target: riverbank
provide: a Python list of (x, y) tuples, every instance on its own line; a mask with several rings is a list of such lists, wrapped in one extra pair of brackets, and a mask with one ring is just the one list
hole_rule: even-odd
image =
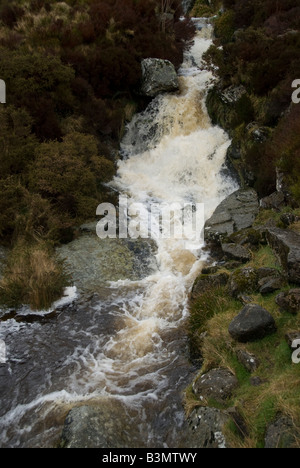
[[(227, 445), (234, 448), (279, 447), (299, 447), (299, 400), (300, 366), (292, 361), (293, 351), (292, 344), (300, 335), (300, 323), (299, 314), (300, 302), (299, 275), (294, 273), (299, 267), (299, 260), (289, 258), (294, 250), (299, 252), (300, 240), (298, 219), (300, 212), (287, 206), (280, 211), (261, 209), (251, 226), (228, 236), (224, 234), (218, 250), (213, 246), (211, 253), (216, 257), (211, 266), (207, 266), (195, 282), (190, 298), (190, 316), (189, 329), (191, 356), (201, 367), (201, 371), (186, 393), (185, 404), (188, 415), (193, 418), (196, 407), (211, 407), (224, 413), (224, 417), (229, 416), (224, 431)], [(285, 219), (294, 219), (295, 223), (287, 227), (282, 224)], [(289, 248), (284, 248), (289, 238)]]
[[(191, 359), (201, 370), (185, 394), (185, 408), (191, 425), (203, 407), (224, 418), (218, 426), (229, 448), (288, 448), (300, 446), (299, 392), (300, 374), (298, 355), (300, 328), (299, 312), (300, 308), (300, 256), (299, 201), (297, 189), (298, 164), (292, 160), (298, 154), (297, 131), (299, 107), (291, 103), (291, 90), (293, 63), (293, 47), (289, 45), (291, 66), (285, 62), (285, 72), (272, 81), (272, 74), (265, 74), (261, 81), (256, 79), (265, 65), (262, 44), (272, 44), (279, 64), (283, 65), (282, 44), (300, 33), (288, 11), (273, 12), (272, 21), (266, 16), (265, 5), (262, 1), (255, 11), (247, 11), (247, 24), (241, 23), (245, 11), (240, 1), (226, 9), (215, 21), (216, 41), (206, 55), (206, 59), (220, 79), (215, 87), (208, 92), (207, 105), (212, 122), (227, 130), (233, 141), (227, 153), (227, 165), (230, 171), (234, 171), (243, 189), (239, 196), (225, 200), (206, 225), (206, 240), (211, 260), (194, 283), (189, 302), (190, 316), (189, 331)], [(249, 213), (249, 196), (256, 193), (256, 208)], [(267, 58), (270, 68), (276, 62), (271, 52)], [(253, 45), (251, 52), (249, 47), (250, 37)], [(276, 28), (280, 28), (280, 34), (276, 35)], [(291, 31), (291, 23), (296, 27)], [(286, 154), (290, 163), (288, 168)], [(255, 205), (255, 194), (252, 199)]]

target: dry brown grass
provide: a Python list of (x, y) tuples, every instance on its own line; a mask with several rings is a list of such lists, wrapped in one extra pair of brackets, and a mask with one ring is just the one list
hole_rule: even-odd
[(34, 310), (48, 309), (52, 302), (60, 298), (67, 283), (67, 279), (64, 273), (62, 263), (57, 261), (54, 255), (45, 244), (39, 243), (32, 246), (28, 246), (23, 242), (19, 242), (10, 255), (4, 276), (0, 282), (0, 296), (1, 302), (11, 307), (15, 307), (24, 304), (29, 305)]

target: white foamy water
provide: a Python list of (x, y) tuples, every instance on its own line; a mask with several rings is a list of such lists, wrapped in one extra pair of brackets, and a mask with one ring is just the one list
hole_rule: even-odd
[[(103, 283), (103, 290), (95, 297), (84, 298), (68, 312), (64, 311), (55, 318), (45, 316), (42, 322), (21, 323), (11, 318), (0, 325), (0, 336), (6, 343), (10, 361), (3, 379), (4, 396), (0, 410), (1, 446), (50, 446), (55, 442), (68, 409), (75, 404), (84, 404), (88, 401), (104, 402), (104, 398), (119, 399), (125, 406), (132, 425), (141, 432), (140, 446), (151, 447), (176, 446), (176, 429), (183, 421), (180, 392), (186, 385), (192, 370), (187, 358), (184, 326), (188, 313), (188, 294), (205, 258), (202, 250), (201, 231), (191, 239), (155, 239), (157, 250), (155, 255), (156, 269), (138, 281), (123, 280), (109, 285)], [(130, 198), (130, 202), (144, 203), (150, 210), (151, 203), (205, 203), (205, 219), (210, 217), (217, 205), (230, 193), (236, 189), (234, 182), (222, 175), (221, 171), (230, 142), (228, 136), (220, 128), (212, 126), (205, 107), (205, 97), (213, 79), (211, 73), (203, 69), (202, 55), (211, 44), (211, 26), (197, 33), (194, 44), (185, 55), (185, 60), (180, 70), (180, 92), (156, 97), (145, 112), (136, 116), (128, 126), (122, 145), (124, 159), (119, 163), (118, 174), (112, 185)], [(75, 299), (76, 289), (68, 290), (68, 298)]]

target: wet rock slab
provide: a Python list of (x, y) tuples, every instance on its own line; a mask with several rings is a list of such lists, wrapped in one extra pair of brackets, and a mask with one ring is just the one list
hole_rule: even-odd
[(61, 446), (65, 448), (136, 448), (140, 446), (139, 435), (124, 406), (116, 400), (105, 398), (100, 404), (89, 406), (81, 406), (73, 408), (67, 415), (61, 437)]

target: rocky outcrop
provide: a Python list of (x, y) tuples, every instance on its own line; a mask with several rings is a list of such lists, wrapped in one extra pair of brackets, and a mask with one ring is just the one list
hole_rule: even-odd
[(223, 91), (220, 96), (224, 104), (236, 104), (242, 97), (242, 96), (247, 94), (247, 90), (246, 89), (243, 85), (237, 86), (233, 85)]
[(215, 287), (219, 287), (226, 286), (228, 283), (229, 277), (229, 273), (223, 272), (225, 273), (211, 274), (203, 274), (198, 277), (194, 284), (191, 295), (191, 299), (194, 300), (202, 294), (211, 289)]
[(256, 292), (258, 281), (258, 274), (256, 269), (249, 267), (248, 268), (244, 268), (234, 271), (230, 278), (229, 285), (229, 291), (232, 296), (237, 298), (241, 294), (248, 294)]
[(219, 240), (238, 231), (251, 227), (259, 211), (259, 202), (257, 193), (252, 189), (247, 189), (243, 190), (238, 190), (228, 197), (219, 205), (210, 219), (206, 222), (205, 229), (205, 240), (209, 242)]
[(279, 416), (276, 421), (270, 424), (267, 430), (265, 438), (265, 448), (271, 449), (278, 448), (296, 448), (296, 442), (299, 434), (294, 425), (292, 419), (286, 416)]
[(169, 92), (173, 92), (179, 90), (179, 83), (177, 74), (173, 64), (167, 60), (158, 59), (154, 58), (149, 58), (142, 61), (142, 78), (141, 93), (146, 96), (150, 97), (154, 97), (162, 93)]
[(225, 425), (231, 418), (223, 411), (214, 408), (204, 407), (199, 407), (192, 412), (188, 419), (189, 428), (185, 431), (186, 439), (184, 446), (186, 448), (215, 448), (220, 449), (227, 448), (227, 442), (224, 434), (223, 433), (223, 429)]
[(282, 267), (286, 274), (290, 283), (300, 284), (300, 235), (295, 232), (289, 230), (285, 230), (277, 228), (268, 228), (266, 231), (266, 237), (269, 244), (277, 256), (280, 262)]
[(228, 398), (230, 398), (234, 390), (238, 385), (237, 378), (227, 369), (213, 369), (207, 373), (202, 375), (194, 382), (193, 386), (193, 390), (196, 396), (201, 400), (207, 400), (211, 399), (215, 400), (220, 403), (224, 403)]
[(288, 291), (280, 293), (276, 298), (276, 302), (277, 304), (280, 308), (281, 312), (288, 312), (294, 315), (296, 315), (300, 310), (300, 289), (293, 289)]
[(245, 263), (249, 262), (251, 258), (251, 254), (249, 250), (242, 246), (238, 244), (229, 243), (231, 244), (229, 244), (225, 243), (227, 244), (222, 244), (222, 250), (228, 260), (236, 260)]
[(267, 310), (255, 304), (250, 304), (245, 306), (237, 317), (233, 320), (229, 326), (229, 333), (237, 342), (245, 343), (258, 340), (276, 332), (276, 325), (274, 319)]

